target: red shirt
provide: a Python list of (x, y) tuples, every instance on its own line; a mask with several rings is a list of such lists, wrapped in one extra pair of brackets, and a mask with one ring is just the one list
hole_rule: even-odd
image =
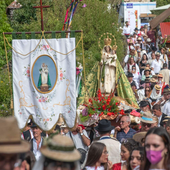
[(149, 38), (150, 38), (152, 43), (155, 43), (155, 32), (150, 30), (150, 31), (147, 32), (148, 39)]
[(117, 163), (113, 165), (112, 170), (121, 170), (121, 163)]

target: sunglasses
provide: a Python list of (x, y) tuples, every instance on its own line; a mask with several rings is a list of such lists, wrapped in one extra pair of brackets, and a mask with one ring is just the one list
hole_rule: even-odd
[(151, 127), (151, 124), (145, 123), (142, 122), (142, 124), (145, 128), (145, 126), (150, 127)]

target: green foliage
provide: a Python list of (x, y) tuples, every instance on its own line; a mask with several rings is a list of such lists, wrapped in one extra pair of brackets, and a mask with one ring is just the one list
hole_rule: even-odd
[[(117, 53), (119, 60), (122, 60), (125, 51), (123, 39), (121, 32), (117, 31), (119, 26), (118, 23), (118, 15), (115, 9), (112, 8), (108, 11), (108, 1), (104, 2), (99, 0), (86, 0), (87, 8), (82, 8), (83, 3), (79, 3), (72, 21), (71, 30), (83, 30), (84, 36), (84, 50), (86, 66), (86, 70), (87, 74), (91, 69), (96, 61), (99, 61), (101, 56), (101, 50), (98, 46), (98, 41), (101, 35), (107, 32), (111, 33), (115, 36), (117, 45), (118, 46)], [(43, 5), (50, 5), (51, 7), (43, 10), (44, 18), (44, 31), (56, 31), (62, 29), (65, 16), (66, 10), (70, 2), (71, 1), (65, 0), (52, 0), (48, 2), (44, 1)], [(37, 9), (36, 12), (37, 20), (34, 20), (32, 16), (30, 19), (30, 23), (21, 23), (17, 22), (17, 27), (12, 25), (15, 31), (40, 31), (41, 25), (40, 9)], [(77, 57), (77, 61), (82, 62), (82, 48), (81, 43), (76, 50)], [(39, 0), (31, 0), (35, 5), (39, 5)], [(18, 10), (16, 15), (20, 16), (23, 13), (22, 10)], [(76, 37), (77, 43), (80, 38), (80, 34), (76, 33)], [(101, 42), (103, 47), (104, 45), (103, 40), (102, 38)], [(18, 1), (22, 4), (23, 0)], [(47, 35), (45, 36), (48, 38), (51, 36)], [(62, 36), (57, 34), (57, 38), (58, 37)], [(114, 39), (112, 44), (114, 44)], [(32, 8), (31, 6), (30, 4), (30, 8)]]
[[(0, 3), (0, 68), (6, 64), (6, 60), (5, 55), (4, 45), (3, 32), (11, 32), (12, 30), (12, 29), (8, 22), (6, 13), (6, 5), (4, 0), (1, 0)], [(7, 48), (8, 52), (8, 59), (11, 60), (11, 51), (9, 47)], [(6, 35), (7, 38), (10, 43), (12, 39), (12, 36), (10, 35)]]
[(11, 83), (9, 86), (9, 80), (8, 73), (6, 69), (1, 69), (0, 72), (0, 95), (1, 93), (0, 98), (0, 116), (6, 116), (11, 114), (10, 106), (11, 100), (11, 93), (10, 89)]
[(158, 7), (170, 4), (170, 0), (156, 0), (156, 3), (157, 7)]
[[(156, 0), (156, 6), (158, 7), (170, 4), (170, 0)], [(163, 10), (160, 10), (156, 11), (152, 11), (152, 13), (158, 16), (159, 15), (163, 12), (165, 11)], [(170, 22), (170, 18), (168, 17), (167, 19), (162, 22)]]
[(19, 2), (22, 6), (22, 7), (16, 10), (15, 9), (12, 17), (12, 20), (10, 21), (12, 26), (15, 31), (20, 30), (20, 25), (25, 24), (31, 24), (29, 23), (33, 20), (37, 20), (36, 13), (36, 9), (32, 7), (37, 5), (34, 3), (37, 1), (33, 0), (29, 0), (25, 1), (26, 0), (20, 0)]

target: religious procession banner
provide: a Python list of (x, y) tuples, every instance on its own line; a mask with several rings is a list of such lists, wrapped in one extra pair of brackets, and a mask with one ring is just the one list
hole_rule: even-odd
[(28, 40), (12, 40), (13, 51), (12, 55), (13, 69), (13, 85), (14, 107), (14, 113), (19, 123), (19, 128), (24, 128), (29, 117), (32, 117), (34, 122), (41, 128), (46, 131), (50, 130), (57, 122), (60, 114), (62, 114), (65, 120), (68, 127), (72, 128), (74, 125), (76, 117), (76, 66), (75, 43), (75, 38), (69, 38), (67, 39), (64, 38), (60, 39), (47, 39), (38, 40), (34, 39)]

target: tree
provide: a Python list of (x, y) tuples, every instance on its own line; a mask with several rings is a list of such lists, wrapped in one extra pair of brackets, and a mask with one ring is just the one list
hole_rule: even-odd
[[(109, 5), (108, 1), (104, 2), (99, 0), (86, 0), (87, 8), (82, 8), (83, 2), (79, 3), (72, 21), (71, 30), (83, 30), (84, 34), (84, 43), (85, 55), (86, 67), (87, 75), (93, 66), (95, 61), (100, 60), (100, 53), (101, 49), (98, 46), (98, 40), (101, 35), (106, 32), (112, 33), (115, 37), (118, 48), (117, 53), (119, 59), (121, 60), (124, 56), (125, 48), (124, 50), (123, 38), (121, 34), (118, 30), (119, 25), (118, 22), (118, 14), (115, 9), (111, 8), (109, 11), (108, 6)], [(51, 5), (51, 8), (43, 9), (44, 19), (44, 31), (57, 31), (62, 29), (63, 24), (67, 7), (69, 6), (70, 0), (52, 0), (50, 1), (44, 1), (43, 5)], [(34, 20), (31, 16), (30, 23), (21, 23), (23, 24), (18, 23), (16, 31), (40, 31), (41, 26), (40, 9), (37, 9), (36, 12), (37, 20)], [(82, 62), (82, 57), (81, 46), (80, 44), (76, 51), (78, 61)], [(76, 34), (77, 42), (80, 38), (80, 34)], [(35, 4), (39, 6), (39, 0), (35, 0)], [(18, 16), (22, 15), (18, 14), (23, 12), (20, 10), (17, 11)], [(21, 5), (22, 1), (20, 0)], [(56, 35), (59, 36), (61, 35)]]
[[(9, 23), (8, 22), (7, 16), (6, 13), (6, 5), (4, 0), (1, 0), (0, 3), (0, 68), (6, 64), (5, 50), (4, 45), (3, 32), (11, 32), (12, 30), (12, 29)], [(11, 60), (11, 51), (9, 47), (7, 48), (8, 52), (8, 59)], [(12, 36), (10, 35), (6, 35), (7, 38), (10, 43), (12, 39)]]

